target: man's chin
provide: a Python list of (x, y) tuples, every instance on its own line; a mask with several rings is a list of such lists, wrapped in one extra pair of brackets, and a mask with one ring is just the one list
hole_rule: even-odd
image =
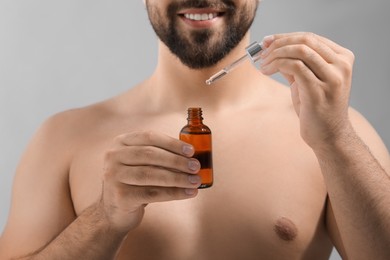
[(210, 59), (210, 56), (201, 58), (197, 57), (185, 57), (187, 58), (180, 57), (176, 55), (179, 59), (183, 65), (191, 69), (196, 70), (200, 70), (209, 69), (218, 64), (223, 58), (224, 57), (213, 58), (212, 56)]

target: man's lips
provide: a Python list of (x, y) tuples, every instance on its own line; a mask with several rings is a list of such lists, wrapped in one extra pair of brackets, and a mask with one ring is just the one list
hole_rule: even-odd
[(179, 16), (188, 24), (194, 27), (201, 28), (205, 28), (211, 26), (219, 17), (223, 16), (224, 12), (218, 10), (206, 8), (201, 8), (203, 9), (192, 9), (184, 10), (178, 13)]
[(218, 15), (218, 13), (201, 13), (197, 14), (191, 13), (187, 13), (183, 16), (187, 19), (197, 21), (204, 21), (211, 20), (217, 17)]

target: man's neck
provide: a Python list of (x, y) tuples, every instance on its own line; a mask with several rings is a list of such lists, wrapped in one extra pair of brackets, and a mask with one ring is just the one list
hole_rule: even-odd
[(167, 109), (172, 110), (182, 110), (192, 106), (200, 106), (215, 110), (231, 105), (239, 105), (247, 100), (252, 95), (253, 91), (259, 91), (259, 81), (266, 81), (265, 76), (261, 75), (249, 60), (245, 62), (235, 70), (210, 86), (206, 85), (205, 81), (213, 74), (237, 59), (245, 55), (245, 48), (249, 43), (249, 35), (233, 50), (220, 62), (216, 65), (210, 68), (198, 70), (191, 69), (181, 63), (179, 59), (171, 53), (163, 43), (159, 42), (159, 57), (157, 66), (155, 72), (148, 81), (146, 85), (153, 97), (153, 105), (159, 107), (163, 106)]

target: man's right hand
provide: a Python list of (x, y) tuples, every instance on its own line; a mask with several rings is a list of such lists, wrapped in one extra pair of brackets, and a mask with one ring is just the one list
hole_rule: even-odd
[(141, 131), (121, 135), (115, 138), (113, 145), (105, 154), (103, 187), (102, 198), (99, 205), (104, 212), (106, 218), (110, 221), (111, 227), (120, 232), (127, 232), (139, 225), (143, 217), (145, 206), (150, 203), (192, 198), (197, 195), (197, 188), (201, 183), (201, 179), (197, 174), (200, 169), (200, 162), (192, 158), (194, 151), (192, 146), (179, 140), (159, 133), (148, 131)]

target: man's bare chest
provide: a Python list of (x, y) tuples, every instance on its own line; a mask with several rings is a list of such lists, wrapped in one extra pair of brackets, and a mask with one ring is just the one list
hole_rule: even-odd
[[(129, 235), (122, 248), (120, 255), (127, 259), (130, 255), (153, 259), (157, 254), (164, 259), (216, 259), (222, 257), (226, 259), (235, 259), (239, 256), (250, 259), (254, 256), (272, 257), (295, 254), (307, 249), (311, 243), (326, 243), (325, 249), (330, 251), (324, 227), (324, 210), (326, 198), (326, 191), (313, 154), (308, 149), (300, 147), (290, 147), (284, 142), (270, 141), (268, 137), (239, 135), (234, 138), (226, 133), (217, 135), (213, 132), (213, 160), (215, 177), (213, 187), (201, 191), (195, 199), (152, 204), (147, 206), (144, 219), (140, 227)], [(77, 214), (99, 198), (101, 191), (104, 153), (109, 145), (109, 140), (93, 144), (78, 153), (72, 164), (70, 178), (72, 197)], [(288, 250), (278, 252), (283, 245), (287, 245)]]

